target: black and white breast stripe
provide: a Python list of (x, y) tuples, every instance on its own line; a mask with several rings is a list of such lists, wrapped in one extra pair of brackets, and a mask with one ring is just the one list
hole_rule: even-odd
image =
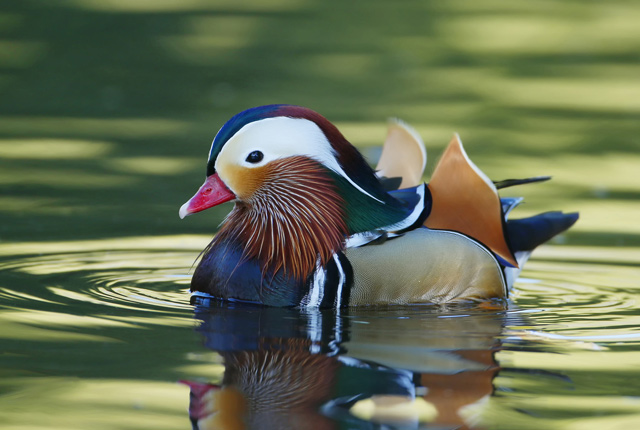
[(343, 253), (335, 253), (330, 261), (323, 267), (318, 266), (314, 275), (310, 282), (308, 291), (302, 299), (300, 305), (301, 308), (339, 308), (348, 306), (353, 279), (353, 273), (351, 265)]

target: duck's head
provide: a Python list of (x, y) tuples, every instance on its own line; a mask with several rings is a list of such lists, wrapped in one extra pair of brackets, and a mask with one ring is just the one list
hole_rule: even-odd
[[(182, 206), (179, 213), (181, 218), (231, 200), (248, 203), (260, 197), (266, 190), (267, 181), (275, 176), (288, 176), (294, 174), (304, 174), (307, 169), (324, 171), (343, 199), (365, 199), (384, 204), (390, 197), (383, 190), (374, 172), (361, 155), (344, 137), (336, 127), (321, 115), (307, 108), (290, 105), (267, 105), (246, 110), (234, 116), (219, 130), (212, 143), (207, 164), (207, 179), (195, 196)], [(321, 193), (329, 191), (318, 187), (315, 193)]]
[(235, 115), (219, 131), (213, 140), (207, 164), (207, 178), (197, 193), (180, 208), (180, 218), (232, 200), (236, 201), (236, 207), (220, 231), (241, 239), (253, 251), (248, 254), (260, 254), (265, 246), (269, 247), (271, 255), (267, 260), (271, 261), (289, 247), (295, 256), (308, 247), (306, 266), (314, 265), (317, 255), (324, 261), (340, 247), (347, 235), (370, 230), (392, 223), (400, 212), (394, 210), (395, 200), (384, 191), (373, 170), (359, 153), (327, 119), (310, 109), (289, 105), (268, 105), (247, 110)]

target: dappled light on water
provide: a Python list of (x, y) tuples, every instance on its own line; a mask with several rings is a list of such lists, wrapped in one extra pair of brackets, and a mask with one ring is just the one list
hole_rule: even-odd
[[(302, 422), (329, 429), (338, 422), (360, 428), (373, 423), (395, 426), (462, 425), (466, 428), (533, 428), (543, 422), (549, 428), (564, 428), (569, 419), (589, 428), (593, 415), (607, 415), (607, 423), (625, 423), (637, 418), (640, 405), (634, 386), (619, 387), (622, 378), (636, 377), (640, 336), (634, 281), (640, 277), (639, 268), (627, 263), (617, 248), (543, 247), (517, 283), (511, 303), (502, 304), (344, 309), (339, 312), (243, 307), (217, 303), (194, 307), (189, 302), (188, 286), (193, 259), (208, 240), (207, 236), (167, 236), (60, 242), (0, 245), (0, 297), (4, 306), (0, 318), (4, 328), (0, 338), (14, 353), (5, 360), (4, 388), (15, 395), (0, 400), (3, 409), (25, 410), (20, 396), (45, 403), (55, 418), (50, 428), (64, 428), (68, 421), (54, 410), (66, 399), (78, 398), (72, 405), (100, 414), (108, 410), (131, 409), (123, 415), (129, 423), (163, 421), (162, 428), (187, 422), (186, 409), (191, 391), (190, 418), (204, 429), (216, 423), (245, 422), (250, 429), (269, 423), (277, 428), (294, 428)], [(84, 425), (109, 426), (107, 417), (78, 416)], [(20, 422), (18, 412), (6, 415), (10, 422)], [(25, 377), (46, 373), (56, 378)], [(83, 375), (83, 383), (69, 377)], [(21, 280), (19, 286), (10, 280), (18, 276)], [(39, 423), (36, 416), (26, 422)], [(639, 251), (631, 247), (629, 256)]]
[[(0, 14), (0, 386), (0, 428), (5, 429), (189, 429), (189, 419), (203, 430), (235, 425), (247, 428), (340, 428), (583, 429), (637, 428), (640, 421), (640, 268), (640, 200), (638, 126), (640, 107), (640, 10), (635, 1), (615, 0), (604, 2), (410, 1), (248, 0), (27, 0), (4, 3)], [(209, 143), (226, 119), (246, 108), (271, 103), (291, 103), (310, 107), (327, 117), (375, 164), (389, 117), (398, 117), (415, 127), (427, 145), (429, 175), (445, 144), (458, 131), (472, 160), (493, 180), (540, 175), (553, 175), (552, 182), (513, 189), (526, 199), (513, 218), (556, 209), (581, 212), (577, 225), (534, 253), (508, 302), (447, 306), (413, 306), (331, 312), (192, 306), (188, 291), (193, 263), (230, 208), (229, 204), (180, 221), (177, 210), (203, 181)]]

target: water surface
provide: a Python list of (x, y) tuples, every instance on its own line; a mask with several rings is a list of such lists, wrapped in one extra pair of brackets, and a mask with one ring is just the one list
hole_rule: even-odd
[[(640, 422), (639, 388), (640, 184), (637, 179), (640, 162), (640, 10), (634, 1), (578, 2), (447, 1), (231, 0), (24, 0), (2, 2), (0, 9), (0, 427), (4, 429), (189, 429), (191, 418), (205, 420), (218, 410), (225, 426), (237, 426), (239, 417), (251, 426), (345, 428), (457, 428), (582, 429), (637, 428)], [(228, 204), (180, 221), (176, 211), (202, 183), (208, 146), (222, 123), (242, 109), (269, 103), (292, 103), (310, 107), (328, 118), (374, 162), (389, 116), (411, 123), (424, 138), (428, 151), (427, 179), (444, 145), (458, 131), (472, 160), (493, 179), (551, 174), (552, 182), (512, 190), (527, 199), (512, 215), (518, 218), (549, 210), (580, 211), (581, 219), (567, 234), (538, 250), (527, 265), (507, 305), (432, 306), (303, 313), (294, 311), (193, 307), (187, 292), (193, 262), (229, 209)], [(264, 368), (273, 379), (256, 378), (256, 365)]]
[[(205, 236), (165, 237), (59, 243), (55, 246), (33, 243), (0, 246), (2, 350), (1, 404), (3, 428), (189, 428), (189, 416), (203, 428), (232, 428), (242, 422), (249, 428), (302, 428), (402, 428), (579, 428), (625, 426), (640, 420), (640, 387), (632, 382), (640, 377), (640, 336), (635, 287), (640, 268), (621, 260), (619, 249), (544, 246), (527, 267), (509, 302), (443, 306), (425, 305), (328, 311), (305, 311), (221, 305), (191, 306), (187, 290), (191, 263)], [(639, 252), (627, 249), (626, 258)]]

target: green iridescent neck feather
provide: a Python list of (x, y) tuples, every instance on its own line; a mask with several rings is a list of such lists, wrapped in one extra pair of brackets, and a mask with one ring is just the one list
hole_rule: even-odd
[(405, 219), (411, 211), (410, 209), (401, 202), (388, 194), (382, 188), (375, 190), (366, 190), (371, 196), (364, 193), (356, 188), (346, 179), (338, 174), (330, 172), (337, 186), (337, 190), (341, 195), (345, 203), (344, 213), (349, 234), (371, 231), (395, 224)]

